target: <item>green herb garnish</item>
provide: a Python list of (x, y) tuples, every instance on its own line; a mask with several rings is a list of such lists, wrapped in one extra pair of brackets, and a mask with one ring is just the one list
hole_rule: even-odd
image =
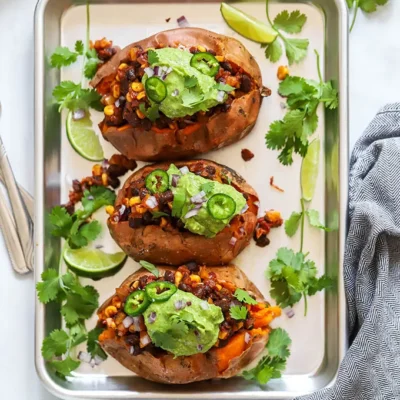
[(238, 320), (245, 320), (247, 317), (247, 308), (243, 306), (236, 305), (231, 307), (230, 308), (230, 314), (231, 318)]
[(238, 300), (247, 304), (252, 305), (256, 305), (257, 303), (257, 301), (250, 296), (248, 292), (242, 289), (238, 288), (237, 288), (234, 294), (234, 297)]
[(377, 11), (378, 7), (387, 4), (388, 0), (346, 0), (348, 6), (350, 11), (353, 11), (353, 19), (350, 28), (350, 32), (351, 32), (355, 24), (359, 8), (360, 9), (367, 13), (372, 13), (376, 11)]
[(147, 269), (147, 270), (158, 278), (159, 276), (159, 272), (156, 266), (153, 264), (144, 260), (139, 261), (139, 263), (143, 268)]

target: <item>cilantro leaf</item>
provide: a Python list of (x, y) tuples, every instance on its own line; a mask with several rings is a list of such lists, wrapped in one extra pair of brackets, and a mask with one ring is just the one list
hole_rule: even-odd
[(74, 324), (73, 325), (67, 324), (69, 331), (71, 339), (71, 347), (75, 347), (84, 342), (87, 340), (87, 334), (83, 319)]
[(67, 345), (70, 338), (68, 334), (63, 330), (55, 330), (50, 333), (50, 335), (44, 339), (41, 350), (43, 358), (46, 360), (50, 360), (54, 356), (60, 356), (67, 352)]
[(282, 46), (279, 40), (275, 39), (272, 43), (266, 44), (262, 44), (261, 47), (265, 47), (265, 55), (267, 59), (274, 63), (278, 61), (281, 58), (282, 54)]
[(211, 192), (214, 188), (215, 184), (214, 182), (208, 182), (206, 183), (201, 186), (201, 190), (205, 192), (206, 194), (206, 195)]
[(151, 65), (155, 64), (159, 62), (159, 59), (157, 53), (153, 50), (149, 50), (147, 54), (148, 56), (148, 63)]
[(188, 107), (190, 107), (199, 103), (203, 101), (204, 97), (204, 96), (200, 91), (196, 90), (183, 89), (182, 93), (182, 97), (181, 95), (183, 106)]
[(170, 217), (170, 215), (164, 212), (156, 211), (151, 211), (152, 215), (153, 219), (154, 219), (162, 217)]
[(82, 219), (86, 219), (103, 206), (112, 205), (114, 204), (116, 196), (113, 191), (103, 186), (93, 186), (88, 190), (84, 190), (84, 195), (81, 201), (82, 202), (83, 210), (79, 210), (75, 213), (79, 216), (78, 217)]
[(40, 302), (45, 304), (56, 299), (59, 293), (60, 289), (60, 283), (58, 273), (55, 269), (50, 268), (44, 271), (41, 276), (42, 282), (37, 282), (36, 289), (38, 293), (38, 297)]
[(335, 280), (330, 277), (323, 275), (318, 279), (314, 279), (308, 289), (308, 295), (311, 296), (318, 292), (319, 291), (321, 291), (325, 289), (330, 289), (334, 287), (335, 281)]
[(159, 277), (159, 272), (156, 266), (153, 264), (144, 260), (139, 261), (139, 263), (142, 267), (146, 269), (151, 273), (157, 277)]
[(102, 63), (102, 62), (98, 57), (97, 53), (95, 49), (92, 49), (86, 52), (86, 60), (87, 58), (84, 68), (84, 76), (89, 79), (92, 79), (95, 75), (97, 71), (98, 65)]
[(310, 209), (306, 211), (306, 214), (308, 218), (308, 220), (311, 226), (316, 228), (321, 229), (327, 232), (331, 231), (330, 230), (330, 229), (320, 222), (320, 218), (318, 210)]
[(273, 329), (270, 334), (267, 346), (268, 351), (269, 355), (273, 357), (276, 356), (280, 358), (285, 359), (291, 354), (288, 348), (292, 342), (288, 334), (285, 330), (281, 328)]
[(99, 222), (95, 220), (93, 221), (92, 221), (87, 224), (85, 224), (80, 228), (79, 233), (89, 241), (93, 241), (97, 238), (101, 231), (101, 226)]
[(53, 226), (52, 235), (59, 237), (67, 238), (73, 222), (71, 215), (67, 212), (65, 208), (60, 206), (55, 206), (49, 216), (50, 221)]
[(323, 101), (324, 102), (326, 107), (332, 110), (332, 109), (336, 109), (338, 106), (338, 94), (337, 90), (332, 87), (332, 82), (330, 81), (325, 83), (324, 83), (322, 87), (322, 94), (321, 101)]
[(243, 302), (247, 304), (254, 305), (258, 303), (255, 299), (250, 296), (248, 292), (242, 289), (238, 288), (237, 288), (234, 294), (234, 297), (241, 302)]
[(66, 47), (57, 47), (52, 55), (51, 54), (50, 60), (50, 64), (52, 68), (60, 68), (64, 66), (68, 66), (72, 64), (77, 61), (77, 58), (79, 54), (77, 52), (73, 52)]
[(299, 226), (302, 215), (302, 213), (300, 212), (292, 212), (292, 213), (289, 218), (285, 222), (284, 227), (286, 234), (290, 237), (294, 236), (295, 232), (296, 233)]
[(356, 0), (346, 0), (347, 4), (350, 9), (352, 8)]
[(191, 77), (186, 76), (185, 78), (184, 85), (185, 88), (190, 88), (194, 87), (198, 84), (198, 80), (196, 76), (189, 76)]
[(369, 13), (375, 12), (377, 9), (377, 5), (382, 6), (386, 4), (387, 4), (388, 0), (359, 0), (358, 5), (362, 11)]
[(237, 305), (230, 307), (230, 314), (231, 318), (238, 320), (245, 320), (247, 316), (247, 308), (243, 306), (240, 306)]
[(145, 104), (142, 101), (139, 105), (139, 108), (142, 113), (151, 121), (153, 122), (160, 117), (159, 112), (159, 106), (155, 104), (150, 106), (151, 107), (146, 108)]
[(99, 335), (101, 334), (104, 329), (105, 328), (100, 327), (96, 327), (89, 331), (88, 333), (87, 346), (87, 350), (91, 355), (93, 357), (97, 355), (98, 356), (104, 360), (107, 359), (107, 355), (104, 351), (99, 344), (98, 339)]
[(285, 308), (289, 306), (292, 306), (298, 302), (299, 302), (302, 296), (302, 293), (299, 293), (290, 288), (287, 282), (283, 280), (277, 280), (271, 282), (271, 286), (270, 295), (276, 302), (280, 307)]
[(309, 39), (285, 38), (284, 40), (287, 59), (290, 66), (294, 63), (298, 63), (306, 57), (309, 44)]
[(275, 29), (282, 30), (288, 33), (300, 33), (303, 27), (307, 20), (307, 16), (299, 11), (300, 10), (293, 11), (289, 14), (288, 10), (284, 10), (274, 18), (273, 24)]
[(61, 378), (65, 379), (65, 377), (70, 376), (72, 371), (76, 370), (80, 365), (80, 362), (72, 359), (72, 358), (68, 356), (68, 357), (63, 360), (59, 361), (60, 360), (56, 360), (49, 362), (49, 364), (56, 372)]
[(216, 89), (219, 90), (227, 92), (230, 92), (235, 90), (235, 88), (230, 85), (219, 82), (218, 84), (217, 82)]
[(75, 46), (75, 52), (79, 54), (79, 55), (83, 55), (84, 49), (84, 44), (81, 40), (77, 40), (79, 41), (76, 41)]
[(66, 108), (70, 110), (75, 110), (80, 108), (85, 110), (91, 107), (96, 109), (100, 109), (99, 102), (101, 98), (100, 94), (94, 89), (82, 89), (81, 84), (76, 84), (71, 81), (62, 81), (59, 85), (55, 87), (52, 94), (54, 98), (59, 105), (59, 110)]

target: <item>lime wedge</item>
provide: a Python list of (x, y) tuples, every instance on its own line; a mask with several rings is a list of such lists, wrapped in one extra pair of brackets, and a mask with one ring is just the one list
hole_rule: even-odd
[(220, 9), (222, 15), (227, 24), (235, 31), (246, 38), (259, 43), (271, 43), (277, 38), (277, 33), (271, 26), (266, 24), (243, 12), (236, 8), (225, 3), (222, 3)]
[(73, 112), (69, 111), (66, 124), (67, 136), (72, 146), (77, 153), (86, 159), (92, 161), (100, 161), (104, 159), (104, 153), (99, 138), (92, 128), (92, 123), (89, 111), (86, 111), (84, 118), (76, 120), (73, 119)]
[(303, 199), (307, 201), (311, 201), (314, 195), (315, 190), (316, 186), (319, 166), (320, 146), (320, 139), (314, 139), (310, 144), (308, 148), (307, 153), (305, 157), (302, 162), (301, 171), (301, 185)]
[(70, 269), (78, 275), (91, 278), (95, 280), (114, 275), (123, 265), (127, 257), (125, 253), (121, 252), (113, 254), (108, 254), (98, 249), (83, 248), (77, 249), (71, 249), (68, 246), (64, 252), (64, 259)]

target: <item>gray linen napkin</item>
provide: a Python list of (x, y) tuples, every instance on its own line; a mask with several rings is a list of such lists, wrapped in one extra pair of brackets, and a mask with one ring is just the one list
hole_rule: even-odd
[(400, 399), (400, 103), (385, 106), (376, 116), (355, 146), (350, 163), (349, 204), (349, 230), (346, 242), (344, 268), (345, 289), (349, 314), (349, 331), (350, 347), (340, 367), (337, 380), (333, 387), (300, 398), (304, 400), (324, 400), (328, 399), (353, 400), (393, 400)]

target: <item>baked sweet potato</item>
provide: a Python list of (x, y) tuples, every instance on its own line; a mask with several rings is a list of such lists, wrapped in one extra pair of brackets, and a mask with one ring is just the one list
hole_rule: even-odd
[[(270, 322), (281, 313), (280, 307), (270, 307), (258, 289), (239, 268), (233, 265), (225, 267), (200, 267), (193, 263), (181, 267), (176, 270), (165, 266), (158, 267), (160, 278), (156, 277), (143, 268), (130, 276), (116, 290), (116, 294), (108, 299), (98, 311), (99, 325), (106, 328), (99, 337), (99, 342), (103, 349), (127, 368), (143, 378), (160, 383), (181, 384), (216, 378), (228, 378), (237, 375), (263, 351), (268, 340)], [(127, 316), (124, 311), (124, 305), (129, 294), (136, 290), (142, 290), (156, 280), (174, 283), (180, 289), (172, 296), (178, 296), (181, 291), (191, 293), (207, 303), (221, 308), (224, 320), (219, 326), (218, 339), (209, 350), (186, 356), (177, 356), (156, 346), (152, 343), (142, 339), (147, 337), (147, 327), (150, 320), (144, 320), (142, 315), (134, 317), (130, 323), (126, 323)], [(247, 308), (247, 314), (243, 320), (234, 319), (230, 316), (232, 304)], [(234, 294), (237, 288), (243, 289), (255, 300), (252, 305), (237, 299)], [(256, 314), (263, 310), (263, 315), (269, 315), (269, 319), (264, 319), (265, 324), (256, 329), (254, 327), (257, 321)], [(186, 309), (192, 305), (186, 304)]]
[[(180, 28), (162, 32), (140, 41), (129, 45), (115, 54), (112, 58), (99, 69), (91, 84), (103, 97), (103, 104), (108, 106), (105, 117), (99, 126), (104, 138), (129, 158), (147, 161), (156, 161), (188, 158), (236, 142), (246, 136), (252, 129), (257, 119), (262, 100), (261, 91), (265, 95), (267, 91), (262, 89), (262, 81), (260, 69), (254, 58), (238, 40), (199, 28)], [(204, 111), (178, 118), (174, 118), (161, 113), (158, 118), (152, 118), (140, 112), (150, 105), (147, 90), (144, 97), (140, 90), (131, 88), (132, 83), (141, 82), (149, 66), (148, 49), (160, 49), (176, 48), (193, 53), (204, 52), (214, 55), (219, 63), (219, 71), (215, 77), (215, 83), (228, 84), (234, 88), (222, 103)]]
[[(208, 237), (193, 233), (183, 227), (179, 219), (171, 216), (171, 210), (173, 203), (173, 196), (170, 189), (157, 197), (159, 205), (153, 209), (149, 208), (148, 201), (150, 195), (145, 186), (145, 179), (153, 170), (168, 170), (170, 163), (160, 163), (146, 166), (132, 174), (127, 180), (118, 194), (113, 212), (108, 221), (108, 225), (111, 235), (124, 252), (136, 260), (144, 260), (157, 264), (180, 265), (192, 261), (209, 265), (222, 265), (230, 262), (249, 244), (257, 221), (258, 205), (258, 195), (250, 185), (232, 169), (208, 160), (194, 160), (173, 163), (179, 168), (188, 167), (189, 171), (201, 176), (209, 181), (228, 183), (246, 198), (245, 208), (242, 213), (235, 215), (228, 225), (213, 237)], [(161, 215), (165, 216), (155, 218), (151, 215)]]

